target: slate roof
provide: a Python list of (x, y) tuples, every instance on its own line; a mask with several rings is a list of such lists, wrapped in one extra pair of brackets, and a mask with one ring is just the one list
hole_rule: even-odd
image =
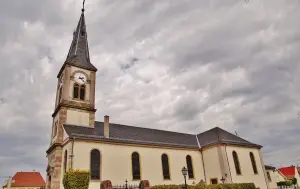
[[(46, 184), (43, 178), (39, 172), (17, 172), (12, 178), (15, 182), (10, 185), (13, 187), (44, 187)], [(6, 184), (2, 187), (6, 187), (8, 185)]]
[(222, 129), (218, 127), (216, 127), (212, 129), (204, 132), (197, 135), (200, 145), (201, 146), (208, 146), (218, 144), (229, 144), (245, 146), (261, 147), (261, 146), (250, 142), (239, 137)]
[(272, 166), (266, 165), (265, 165), (265, 169), (268, 170), (275, 170), (277, 168)]
[(97, 71), (97, 69), (90, 61), (89, 48), (88, 46), (87, 33), (85, 21), (84, 11), (82, 11), (77, 27), (73, 34), (73, 39), (66, 59), (65, 64), (68, 64), (76, 66), (90, 70), (95, 71)]
[[(71, 139), (73, 137), (91, 140), (112, 141), (117, 142), (139, 144), (146, 144), (164, 146), (182, 147), (187, 148), (192, 148), (199, 149), (198, 140), (202, 148), (214, 144), (218, 144), (222, 143), (243, 145), (244, 146), (261, 147), (261, 146), (254, 144), (232, 134), (224, 130), (217, 127), (205, 132), (198, 135), (174, 132), (154, 129), (131, 126), (124, 125), (112, 123), (109, 124), (110, 130), (109, 129), (110, 134), (109, 138), (104, 137), (104, 122), (95, 122), (95, 128), (81, 126), (69, 125), (64, 124), (64, 129)], [(218, 141), (218, 138), (223, 139)]]

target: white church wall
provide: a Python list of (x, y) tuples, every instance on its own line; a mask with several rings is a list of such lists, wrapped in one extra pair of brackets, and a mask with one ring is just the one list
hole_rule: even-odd
[[(247, 183), (252, 182), (257, 186), (255, 187), (260, 187), (260, 189), (266, 189), (268, 188), (267, 183), (268, 181), (266, 177), (265, 179), (265, 170), (264, 165), (260, 157), (260, 150), (253, 148), (247, 148), (231, 146), (227, 146), (227, 151), (228, 159), (230, 166), (231, 174), (233, 183)], [(241, 172), (241, 175), (237, 175), (236, 172), (232, 154), (233, 151), (236, 151), (239, 160)], [(258, 173), (259, 174), (254, 174), (249, 154), (251, 151), (254, 155), (256, 162)]]
[(67, 124), (80, 125), (85, 126), (89, 126), (89, 116), (90, 116), (88, 112), (84, 112), (77, 110), (68, 109), (67, 112), (67, 117), (66, 122)]
[[(141, 179), (150, 181), (151, 185), (166, 184), (184, 184), (184, 179), (181, 170), (185, 165), (186, 168), (186, 156), (189, 155), (192, 157), (194, 173), (195, 179), (187, 179), (187, 184), (198, 183), (201, 179), (205, 180), (202, 166), (201, 153), (197, 150), (167, 149), (151, 147), (146, 147), (103, 143), (102, 143), (80, 142), (76, 140), (74, 147), (74, 169), (89, 170), (90, 166), (90, 153), (92, 149), (98, 149), (101, 154), (101, 180), (111, 180), (113, 185), (124, 184), (127, 178), (129, 184), (138, 184), (140, 181), (132, 181), (131, 153), (138, 152), (140, 156), (141, 174)], [(169, 160), (170, 172), (171, 180), (164, 180), (163, 178), (161, 157), (163, 153), (167, 153)], [(100, 181), (91, 181), (89, 189), (94, 189), (99, 188)]]
[(211, 179), (217, 179), (218, 183), (220, 183), (220, 180), (222, 177), (220, 166), (219, 158), (218, 153), (218, 148), (216, 147), (213, 147), (203, 150), (203, 158), (205, 170), (206, 180), (207, 184), (211, 184)]

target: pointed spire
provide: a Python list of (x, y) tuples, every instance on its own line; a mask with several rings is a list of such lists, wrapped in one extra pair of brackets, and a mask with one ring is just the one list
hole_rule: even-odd
[(81, 15), (75, 31), (73, 33), (73, 39), (66, 60), (66, 64), (68, 64), (76, 66), (90, 70), (95, 71), (97, 71), (97, 69), (90, 61), (89, 50), (87, 36), (87, 35), (84, 12), (85, 11), (84, 6), (85, 0), (83, 2), (83, 6)]

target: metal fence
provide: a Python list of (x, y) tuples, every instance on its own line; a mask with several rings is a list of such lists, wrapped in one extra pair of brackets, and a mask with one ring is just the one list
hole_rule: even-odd
[(139, 185), (135, 185), (125, 184), (123, 185), (116, 185), (112, 186), (112, 189), (139, 189)]

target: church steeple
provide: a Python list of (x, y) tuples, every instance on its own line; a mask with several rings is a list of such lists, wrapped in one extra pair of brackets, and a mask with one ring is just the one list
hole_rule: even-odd
[[(97, 71), (97, 69), (90, 61), (89, 48), (88, 43), (86, 26), (85, 22), (84, 7), (83, 7), (81, 15), (75, 31), (73, 33), (73, 39), (66, 59), (65, 64), (67, 64), (78, 67), (93, 71)], [(59, 74), (58, 74), (59, 76), (62, 70), (61, 70)]]

